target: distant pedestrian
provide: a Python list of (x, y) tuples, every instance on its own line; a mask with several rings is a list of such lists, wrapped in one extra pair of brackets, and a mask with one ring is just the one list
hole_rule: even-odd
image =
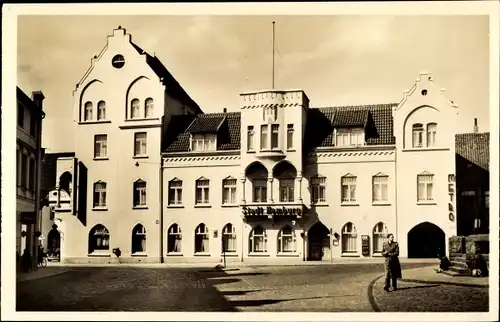
[(393, 291), (397, 291), (397, 279), (402, 278), (401, 266), (398, 258), (399, 254), (399, 247), (398, 243), (394, 241), (394, 234), (388, 234), (388, 241), (383, 244), (383, 249), (382, 254), (385, 258), (385, 266), (384, 264), (385, 272), (385, 283), (384, 290), (389, 292), (390, 288), (390, 284), (392, 280), (392, 287)]

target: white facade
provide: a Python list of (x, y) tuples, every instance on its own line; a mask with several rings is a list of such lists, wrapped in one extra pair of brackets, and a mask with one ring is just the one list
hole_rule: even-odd
[[(421, 74), (411, 91), (405, 94), (400, 104), (385, 104), (378, 106), (320, 109), (310, 108), (307, 95), (301, 90), (256, 92), (241, 94), (240, 111), (194, 116), (201, 111), (190, 98), (172, 92), (177, 83), (165, 82), (151, 66), (151, 57), (132, 44), (124, 29), (119, 28), (108, 39), (108, 43), (77, 86), (74, 103), (76, 132), (75, 157), (58, 162), (58, 179), (67, 170), (75, 180), (66, 198), (57, 186), (50, 205), (62, 204), (55, 208), (56, 221), (61, 232), (61, 258), (67, 262), (116, 262), (113, 249), (120, 248), (122, 261), (140, 262), (220, 261), (224, 252), (228, 260), (248, 261), (275, 258), (286, 260), (332, 260), (342, 257), (378, 257), (384, 234), (394, 233), (401, 246), (401, 256), (406, 257), (413, 241), (408, 241), (408, 233), (420, 223), (429, 222), (447, 238), (455, 234), (456, 226), (449, 214), (449, 175), (455, 174), (454, 126), (457, 110), (432, 83), (427, 74)], [(413, 147), (413, 137), (420, 138), (415, 124), (422, 124), (422, 146)], [(317, 143), (307, 139), (312, 135), (323, 135)], [(326, 123), (314, 123), (317, 116)]]

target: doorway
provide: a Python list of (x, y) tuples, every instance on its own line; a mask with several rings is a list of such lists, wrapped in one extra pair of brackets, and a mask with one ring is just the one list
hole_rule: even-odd
[(412, 228), (408, 233), (408, 258), (437, 258), (439, 253), (440, 257), (445, 255), (445, 233), (437, 226), (428, 222), (424, 222)]
[(326, 253), (330, 252), (330, 243), (329, 230), (320, 222), (318, 222), (309, 229), (308, 234), (308, 261), (321, 261), (326, 257)]

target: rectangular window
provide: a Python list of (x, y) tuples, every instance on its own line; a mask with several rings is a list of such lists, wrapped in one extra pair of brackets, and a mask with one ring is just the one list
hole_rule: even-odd
[(417, 200), (420, 201), (429, 201), (433, 200), (432, 191), (433, 193), (433, 175), (431, 174), (426, 174), (424, 175), (418, 175), (417, 178)]
[(312, 198), (311, 198), (313, 203), (324, 202), (326, 201), (325, 194), (326, 196), (326, 178), (324, 177), (313, 177), (311, 180), (311, 188)]
[(364, 145), (364, 131), (365, 130), (356, 128), (352, 129), (349, 129), (341, 128), (336, 130), (336, 136), (335, 143), (336, 141), (336, 146), (355, 146)]
[(21, 187), (26, 188), (27, 186), (28, 165), (28, 157), (27, 155), (23, 153), (22, 156), (22, 160), (21, 167), (22, 165), (21, 172)]
[(37, 119), (34, 114), (33, 112), (30, 116), (30, 135), (35, 138), (37, 137), (37, 132), (36, 134), (37, 128)]
[(182, 181), (180, 180), (176, 180), (174, 181), (170, 181), (169, 184), (169, 204), (172, 205), (177, 205), (182, 204)]
[(254, 150), (254, 127), (252, 126), (248, 126), (247, 135), (247, 150)]
[(261, 128), (261, 135), (260, 146), (261, 150), (264, 150), (268, 148), (268, 125), (262, 125)]
[(29, 158), (29, 190), (33, 191), (35, 190), (36, 180), (36, 172), (35, 159), (31, 158)]
[(287, 127), (287, 149), (292, 149), (293, 147), (293, 140), (294, 128), (293, 124), (288, 124)]
[(20, 127), (24, 127), (24, 106), (20, 104), (18, 104), (17, 107), (17, 123)]
[(252, 181), (253, 189), (253, 202), (266, 202), (267, 200), (267, 179), (255, 179)]
[(106, 158), (107, 156), (107, 135), (95, 135), (95, 146), (94, 157), (97, 158)]
[(435, 123), (429, 123), (427, 126), (427, 147), (434, 147), (436, 144), (436, 140), (437, 124)]
[(355, 202), (356, 200), (356, 194), (355, 196), (356, 188), (356, 177), (350, 176), (348, 177), (343, 177), (342, 180), (342, 202)]
[(294, 200), (294, 179), (281, 179), (279, 180), (280, 188), (280, 202), (293, 202)]
[(195, 134), (193, 135), (192, 144), (192, 150), (195, 151), (214, 151), (216, 148), (215, 139), (215, 135), (213, 134)]
[(223, 182), (223, 204), (235, 204), (236, 202), (236, 188), (237, 180), (235, 179), (225, 179)]
[(146, 196), (147, 198), (146, 182), (142, 181), (141, 181), (134, 183), (134, 206), (146, 206), (147, 202)]
[(372, 201), (375, 202), (387, 201), (388, 199), (388, 176), (374, 176), (372, 179), (372, 187), (373, 197)]
[(97, 208), (98, 207), (106, 207), (106, 183), (102, 182), (98, 182), (94, 184), (94, 194), (93, 207)]
[(412, 129), (412, 144), (413, 148), (419, 148), (423, 147), (423, 131), (424, 133), (423, 125), (418, 123), (417, 124), (413, 124)]
[(277, 124), (272, 124), (271, 129), (272, 129), (271, 140), (271, 149), (277, 149), (279, 146), (279, 125)]
[(135, 133), (134, 144), (134, 156), (146, 156), (147, 154), (147, 133), (145, 132), (141, 132), (139, 133)]
[(100, 101), (98, 104), (97, 119), (100, 120), (105, 120), (106, 118), (106, 106), (104, 101)]
[(209, 202), (209, 180), (197, 180), (196, 183), (196, 204), (208, 204)]

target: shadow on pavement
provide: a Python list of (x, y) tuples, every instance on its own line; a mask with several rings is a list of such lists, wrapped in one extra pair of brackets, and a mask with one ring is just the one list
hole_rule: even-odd
[(437, 287), (441, 286), (437, 284), (435, 285), (427, 285), (413, 286), (403, 287), (399, 287), (398, 286), (397, 291), (404, 290), (412, 289), (423, 288), (428, 288)]
[(231, 276), (231, 277), (236, 276), (253, 276), (268, 275), (268, 273), (258, 272), (243, 272), (239, 273), (229, 274), (224, 271), (199, 271), (200, 274), (202, 274), (204, 278), (213, 278)]
[(219, 295), (220, 294), (224, 296), (238, 296), (245, 295), (249, 293), (261, 291), (259, 290), (233, 290), (231, 291), (219, 291)]

